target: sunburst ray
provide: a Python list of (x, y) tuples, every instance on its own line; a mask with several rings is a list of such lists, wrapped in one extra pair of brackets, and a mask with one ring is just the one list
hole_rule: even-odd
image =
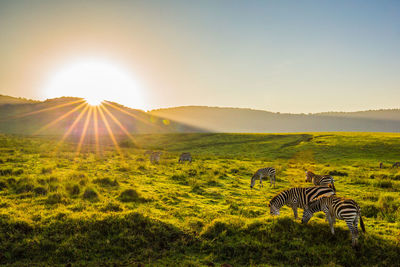
[(83, 130), (81, 134), (81, 135), (77, 148), (76, 154), (79, 155), (83, 142), (85, 138), (86, 134), (89, 124), (90, 120), (93, 110), (93, 106), (90, 106), (87, 114), (86, 117), (84, 124)]
[(36, 135), (42, 132), (51, 126), (55, 125), (55, 124), (64, 119), (70, 115), (74, 112), (78, 110), (84, 106), (85, 105), (87, 105), (87, 103), (83, 102), (83, 103), (72, 109), (66, 113), (56, 119), (45, 125), (35, 132), (34, 131), (33, 135)]
[(96, 107), (98, 107), (98, 109), (100, 116), (104, 123), (110, 137), (110, 138), (114, 144), (114, 145), (121, 156), (122, 158), (123, 156), (122, 152), (114, 135), (108, 121), (105, 116), (102, 110), (101, 105), (100, 105)]
[(107, 106), (102, 105), (101, 107), (106, 113), (120, 128), (131, 140), (135, 145), (137, 143), (135, 139), (129, 132), (115, 116), (105, 107)]
[(74, 121), (70, 126), (61, 139), (58, 144), (59, 147), (69, 135), (75, 127), (76, 125), (84, 115), (89, 108), (89, 105), (86, 105), (85, 107)]

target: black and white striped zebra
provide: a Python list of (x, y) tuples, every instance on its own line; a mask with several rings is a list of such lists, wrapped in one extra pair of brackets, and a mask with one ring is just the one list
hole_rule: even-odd
[(250, 188), (253, 188), (255, 184), (255, 181), (259, 179), (260, 181), (260, 187), (262, 187), (262, 179), (265, 178), (269, 177), (271, 185), (273, 184), (274, 188), (275, 186), (275, 176), (276, 172), (274, 168), (272, 167), (268, 167), (266, 168), (262, 168), (256, 171), (256, 173), (252, 176), (251, 181)]
[(334, 180), (332, 176), (328, 175), (317, 175), (310, 171), (306, 171), (306, 182), (312, 182), (314, 185), (319, 186), (331, 186), (336, 193), (336, 190), (334, 184)]
[(293, 210), (295, 219), (299, 218), (298, 217), (297, 208), (305, 209), (310, 201), (314, 200), (314, 199), (324, 195), (328, 196), (330, 195), (334, 195), (335, 193), (333, 189), (329, 187), (315, 186), (316, 187), (298, 188), (293, 188), (283, 191), (271, 199), (269, 204), (270, 210), (271, 215), (280, 215), (280, 208), (285, 205), (290, 206)]
[(152, 152), (150, 155), (150, 162), (154, 164), (155, 163), (159, 163), (161, 155), (162, 155), (162, 152)]
[(339, 197), (335, 196), (324, 196), (310, 202), (307, 208), (305, 209), (303, 214), (302, 223), (307, 223), (315, 212), (322, 211), (324, 212), (329, 223), (332, 234), (334, 234), (334, 224), (336, 218), (345, 221), (352, 235), (352, 246), (357, 246), (358, 240), (358, 219), (360, 219), (360, 224), (363, 232), (365, 233), (365, 227), (361, 215), (361, 209), (357, 203), (353, 200)]
[(190, 163), (192, 162), (192, 158), (191, 153), (187, 152), (185, 152), (181, 154), (178, 162), (180, 163), (185, 161), (189, 161)]

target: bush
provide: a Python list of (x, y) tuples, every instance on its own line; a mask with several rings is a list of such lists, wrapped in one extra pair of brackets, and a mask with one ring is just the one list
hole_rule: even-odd
[(84, 191), (83, 195), (83, 199), (91, 201), (98, 201), (99, 198), (97, 193), (94, 189), (90, 188), (88, 188)]
[(393, 183), (389, 180), (381, 180), (377, 182), (376, 181), (375, 186), (382, 188), (393, 188)]
[(119, 186), (119, 184), (116, 179), (112, 180), (109, 178), (101, 178), (93, 180), (93, 183), (100, 184), (102, 186)]
[(127, 189), (122, 192), (119, 197), (119, 200), (123, 202), (135, 202), (140, 201), (141, 198), (140, 197), (136, 190), (132, 189)]
[(80, 194), (80, 189), (79, 185), (75, 184), (74, 185), (68, 184), (66, 187), (67, 192), (71, 195), (74, 196), (75, 196)]
[(8, 168), (9, 169), (0, 169), (0, 176), (5, 176), (12, 175), (13, 173), (12, 169)]
[(54, 205), (55, 204), (63, 203), (63, 196), (59, 193), (52, 193), (54, 194), (50, 194), (47, 199), (46, 202), (48, 204)]
[(114, 212), (118, 212), (123, 211), (123, 210), (120, 205), (120, 204), (112, 202), (108, 202), (110, 203), (106, 203), (108, 204), (102, 208), (101, 207), (101, 211), (106, 212), (110, 212), (108, 211)]
[(4, 181), (0, 181), (0, 191), (4, 191), (2, 190), (7, 189), (8, 186), (7, 185)]
[(44, 174), (48, 174), (52, 173), (52, 168), (50, 167), (44, 167), (41, 169), (41, 173)]
[(46, 195), (48, 192), (46, 188), (42, 187), (35, 187), (34, 190), (33, 190), (36, 195)]
[(348, 176), (348, 173), (344, 172), (342, 172), (334, 170), (335, 171), (331, 171), (330, 170), (329, 175), (336, 176)]

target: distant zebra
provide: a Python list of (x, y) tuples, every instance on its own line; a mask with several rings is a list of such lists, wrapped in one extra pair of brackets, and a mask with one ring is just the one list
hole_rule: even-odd
[(379, 167), (381, 170), (383, 168), (383, 164), (384, 163), (380, 162)]
[(330, 186), (336, 192), (335, 186), (334, 185), (334, 180), (332, 176), (328, 175), (317, 175), (310, 171), (306, 171), (306, 182), (312, 182), (314, 185), (319, 186)]
[(283, 191), (271, 199), (269, 204), (270, 210), (271, 215), (280, 215), (280, 209), (283, 205), (287, 205), (293, 209), (295, 219), (299, 218), (298, 217), (297, 208), (301, 208), (303, 209), (307, 206), (309, 202), (321, 196), (326, 195), (334, 195), (335, 193), (333, 189), (329, 187), (315, 186), (316, 187), (298, 188), (293, 188)]
[(252, 176), (251, 181), (250, 188), (253, 188), (255, 184), (255, 181), (259, 179), (260, 181), (260, 187), (262, 187), (262, 179), (265, 178), (269, 177), (271, 185), (273, 184), (274, 189), (275, 187), (275, 176), (276, 172), (274, 168), (272, 167), (268, 167), (266, 168), (262, 168), (256, 171), (256, 173)]
[(181, 154), (178, 162), (180, 163), (185, 161), (189, 161), (191, 163), (192, 161), (192, 157), (190, 153), (189, 152), (185, 152)]
[(158, 163), (160, 161), (160, 157), (162, 154), (162, 152), (152, 152), (150, 155), (150, 162), (154, 164), (154, 163)]
[(392, 168), (396, 167), (400, 167), (400, 162), (395, 162), (392, 166)]
[(332, 234), (334, 234), (334, 224), (336, 218), (345, 221), (352, 235), (352, 247), (357, 246), (358, 240), (358, 219), (360, 219), (360, 224), (363, 232), (365, 233), (365, 227), (361, 215), (361, 210), (357, 203), (353, 200), (339, 197), (335, 196), (328, 196), (330, 197), (323, 196), (309, 203), (308, 207), (304, 210), (303, 214), (302, 223), (307, 223), (315, 212), (322, 211), (326, 214), (326, 217), (329, 223)]

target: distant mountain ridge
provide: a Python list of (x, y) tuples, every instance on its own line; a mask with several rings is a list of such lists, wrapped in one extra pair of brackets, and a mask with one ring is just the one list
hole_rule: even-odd
[[(217, 132), (260, 133), (299, 132), (328, 132), (343, 131), (366, 132), (400, 132), (400, 109), (388, 109), (351, 112), (328, 112), (309, 114), (276, 113), (267, 111), (241, 108), (233, 108), (198, 106), (185, 106), (152, 110), (147, 112), (130, 108), (111, 102), (106, 102), (105, 106), (111, 115), (104, 113), (112, 132), (116, 135), (124, 135), (126, 131), (130, 133), (164, 133), (187, 132)], [(64, 97), (39, 101), (0, 95), (0, 133), (24, 134), (28, 135), (37, 133), (41, 128), (74, 109), (81, 103), (82, 99), (73, 97)], [(83, 109), (78, 109), (65, 118), (45, 129), (41, 134), (56, 135), (64, 134), (78, 117)], [(70, 134), (79, 136), (84, 126), (85, 116), (82, 116)], [(99, 119), (99, 134), (108, 134), (107, 125)], [(87, 135), (93, 135), (95, 131), (93, 123), (89, 123), (87, 130)], [(112, 117), (116, 118), (126, 130), (122, 130)]]
[(190, 125), (195, 125), (203, 129), (218, 132), (262, 133), (285, 132), (327, 132), (344, 131), (367, 132), (400, 132), (400, 109), (373, 110), (354, 112), (329, 112), (310, 114), (300, 114), (280, 113), (258, 110), (238, 108), (204, 107), (206, 106), (184, 106), (175, 108), (157, 109), (149, 112), (154, 115), (160, 116)]
[[(110, 136), (110, 130), (115, 137), (123, 136), (127, 136), (127, 133), (164, 133), (187, 132), (202, 132), (201, 129), (171, 120), (153, 115), (140, 110), (133, 109), (111, 102), (105, 102), (102, 109), (91, 109), (81, 98), (69, 97), (65, 97), (50, 99), (43, 101), (35, 101), (4, 96), (0, 96), (0, 133), (31, 135), (63, 135), (67, 133), (69, 137), (76, 137), (79, 139), (84, 132), (87, 136), (93, 136), (97, 133), (98, 136)], [(95, 112), (97, 121), (95, 121)]]

